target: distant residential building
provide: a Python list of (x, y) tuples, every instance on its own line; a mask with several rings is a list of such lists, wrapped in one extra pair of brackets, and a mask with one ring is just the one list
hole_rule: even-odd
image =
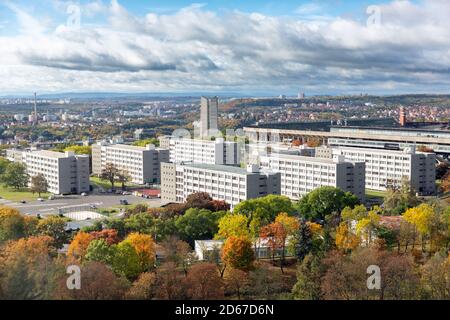
[(280, 172), (281, 176), (281, 194), (286, 196), (293, 200), (298, 200), (310, 192), (320, 187), (327, 186), (339, 188), (344, 191), (353, 193), (360, 201), (364, 201), (365, 197), (365, 162), (353, 162), (345, 161), (343, 156), (335, 159), (336, 160), (284, 154), (273, 154), (269, 156), (261, 157), (261, 167), (276, 172)]
[(218, 97), (209, 98), (203, 97), (201, 99), (201, 114), (200, 133), (200, 137), (204, 138), (209, 136), (217, 131), (218, 131), (218, 109), (219, 101)]
[(366, 163), (366, 188), (368, 189), (385, 191), (389, 186), (400, 186), (402, 182), (405, 178), (410, 182), (411, 188), (421, 195), (434, 195), (436, 192), (436, 155), (433, 153), (416, 152), (414, 147), (402, 151), (362, 148), (340, 147), (333, 149), (333, 157), (344, 155), (346, 160), (355, 161), (361, 161)]
[(222, 138), (218, 138), (213, 141), (209, 140), (182, 138), (177, 138), (175, 137), (170, 139), (169, 145), (170, 151), (170, 162), (178, 163), (183, 162), (188, 162), (209, 164), (228, 165), (239, 165), (240, 161), (239, 156), (238, 143), (231, 141), (226, 141)]
[(155, 147), (154, 145), (149, 145), (145, 147), (117, 144), (111, 145), (107, 143), (101, 142), (92, 146), (92, 169), (93, 173), (99, 175), (105, 169), (107, 164), (112, 164), (120, 170), (126, 171), (130, 177), (132, 182), (137, 184), (156, 183), (160, 183), (160, 166), (161, 162), (169, 162), (169, 150)]
[(42, 174), (46, 178), (48, 185), (48, 192), (55, 194), (71, 194), (87, 192), (90, 190), (89, 171), (90, 173), (89, 159), (89, 155), (77, 155), (73, 152), (65, 152), (65, 153), (43, 150), (39, 151), (23, 151), (21, 157), (16, 156), (16, 161), (23, 163), (26, 167), (27, 172), (30, 177), (30, 186), (32, 177)]
[(274, 173), (268, 170), (261, 170), (256, 166), (250, 166), (246, 169), (231, 166), (200, 164), (191, 163), (185, 164), (163, 163), (161, 166), (161, 197), (163, 201), (181, 203), (185, 202), (188, 196), (194, 193), (201, 192), (207, 192), (213, 199), (226, 201), (233, 207), (239, 203), (246, 200), (265, 196), (271, 194), (280, 194), (281, 190), (280, 177), (280, 173)]

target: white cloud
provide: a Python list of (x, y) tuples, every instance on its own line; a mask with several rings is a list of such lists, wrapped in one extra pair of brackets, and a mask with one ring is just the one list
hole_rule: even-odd
[[(202, 5), (193, 5), (166, 16), (150, 12), (135, 17), (116, 0), (107, 5), (101, 1), (95, 1), (82, 8), (91, 8), (91, 14), (102, 14), (108, 18), (108, 24), (101, 26), (83, 25), (80, 30), (60, 26), (51, 32), (21, 9), (13, 8), (22, 24), (23, 33), (14, 37), (0, 37), (0, 80), (0, 91), (47, 90), (78, 90), (163, 91), (192, 90), (199, 91), (292, 90), (304, 88), (318, 92), (338, 91), (347, 92), (395, 90), (408, 91), (421, 90), (444, 91), (450, 83), (450, 30), (445, 12), (450, 12), (450, 2), (442, 0), (427, 0), (420, 4), (414, 4), (408, 1), (396, 1), (381, 6), (382, 24), (377, 28), (371, 28), (360, 22), (346, 18), (296, 20), (295, 18), (267, 16), (256, 12), (249, 14), (235, 11), (220, 13), (209, 11)], [(298, 12), (317, 14), (319, 7), (304, 5)]]

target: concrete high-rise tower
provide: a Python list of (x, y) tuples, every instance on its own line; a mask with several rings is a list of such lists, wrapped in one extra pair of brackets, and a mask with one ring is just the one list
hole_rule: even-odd
[(37, 107), (37, 94), (35, 91), (34, 96), (34, 106), (33, 123), (36, 124), (37, 124), (38, 120)]
[(203, 97), (201, 99), (201, 115), (200, 132), (200, 136), (203, 138), (213, 135), (218, 131), (218, 108), (219, 103), (218, 101), (218, 97), (209, 98)]

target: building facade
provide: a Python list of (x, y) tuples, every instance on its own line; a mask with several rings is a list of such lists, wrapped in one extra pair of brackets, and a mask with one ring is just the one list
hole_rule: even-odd
[(339, 188), (344, 191), (353, 193), (361, 201), (365, 201), (365, 163), (344, 161), (343, 157), (332, 159), (317, 158), (284, 154), (272, 154), (271, 156), (261, 157), (261, 167), (277, 172), (281, 173), (281, 194), (286, 196), (293, 200), (298, 200), (310, 192), (320, 187), (327, 186)]
[(176, 137), (170, 139), (170, 161), (174, 163), (187, 162), (223, 165), (231, 165), (235, 166), (240, 164), (238, 145), (238, 143), (230, 141), (226, 141), (222, 138), (218, 138), (214, 141), (197, 139), (181, 138), (174, 138)]
[(169, 161), (169, 149), (156, 148), (153, 144), (145, 147), (141, 147), (118, 144), (111, 145), (103, 142), (92, 145), (92, 169), (93, 173), (99, 175), (105, 169), (107, 164), (112, 164), (117, 168), (126, 172), (130, 177), (131, 182), (138, 184), (144, 184), (151, 183), (160, 184), (160, 163)]
[(246, 169), (236, 167), (220, 165), (197, 164), (193, 163), (184, 164), (162, 163), (161, 190), (161, 197), (164, 202), (172, 202), (181, 203), (185, 202), (188, 196), (194, 193), (201, 192), (207, 192), (214, 200), (223, 200), (230, 204), (232, 208), (239, 203), (246, 200), (261, 197), (272, 194), (280, 194), (281, 190), (280, 178), (280, 174), (265, 170), (261, 170), (256, 166), (250, 166)]
[(88, 155), (76, 155), (72, 152), (67, 152), (63, 153), (43, 150), (37, 151), (23, 152), (21, 162), (26, 166), (27, 172), (30, 178), (30, 186), (31, 184), (31, 178), (40, 174), (44, 176), (47, 181), (48, 187), (48, 192), (55, 194), (71, 194), (89, 192), (90, 188), (90, 182), (89, 178), (90, 174), (90, 159)]
[(200, 133), (200, 137), (204, 138), (214, 134), (218, 131), (218, 109), (219, 101), (218, 97), (209, 98), (201, 97), (201, 114)]
[(407, 179), (410, 183), (411, 188), (417, 193), (421, 195), (434, 195), (436, 192), (436, 155), (433, 153), (416, 152), (414, 148), (406, 149), (402, 151), (360, 148), (342, 147), (333, 149), (333, 157), (343, 155), (347, 160), (365, 162), (366, 164), (366, 188), (369, 189), (383, 191), (392, 186), (400, 186), (403, 180)]

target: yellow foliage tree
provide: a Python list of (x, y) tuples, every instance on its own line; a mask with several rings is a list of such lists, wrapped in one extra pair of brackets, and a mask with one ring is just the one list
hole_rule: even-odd
[(284, 228), (287, 235), (287, 236), (291, 236), (294, 235), (299, 228), (300, 224), (297, 218), (289, 216), (287, 213), (279, 213), (275, 220), (275, 223), (279, 223), (283, 225)]
[(129, 243), (134, 248), (136, 252), (139, 257), (139, 263), (142, 270), (147, 270), (147, 271), (153, 267), (155, 262), (156, 256), (155, 244), (151, 236), (149, 235), (137, 233), (130, 233), (127, 237), (123, 242)]
[(403, 217), (407, 222), (411, 223), (420, 234), (422, 239), (422, 248), (424, 248), (425, 237), (432, 236), (432, 232), (436, 223), (439, 221), (439, 216), (429, 204), (422, 204), (416, 207), (408, 209), (403, 215)]
[(83, 232), (79, 232), (74, 238), (70, 244), (68, 250), (68, 256), (73, 257), (77, 259), (83, 260), (83, 259), (87, 252), (87, 248), (88, 248), (90, 243), (94, 238), (91, 234)]
[(337, 227), (336, 232), (335, 242), (337, 247), (342, 250), (346, 251), (355, 249), (360, 243), (360, 238), (349, 230), (347, 223), (342, 223)]
[(248, 226), (248, 219), (245, 215), (239, 214), (227, 214), (220, 219), (218, 223), (218, 232), (215, 238), (218, 239), (226, 239), (232, 236), (239, 237), (243, 236), (248, 237), (250, 236), (250, 232)]

